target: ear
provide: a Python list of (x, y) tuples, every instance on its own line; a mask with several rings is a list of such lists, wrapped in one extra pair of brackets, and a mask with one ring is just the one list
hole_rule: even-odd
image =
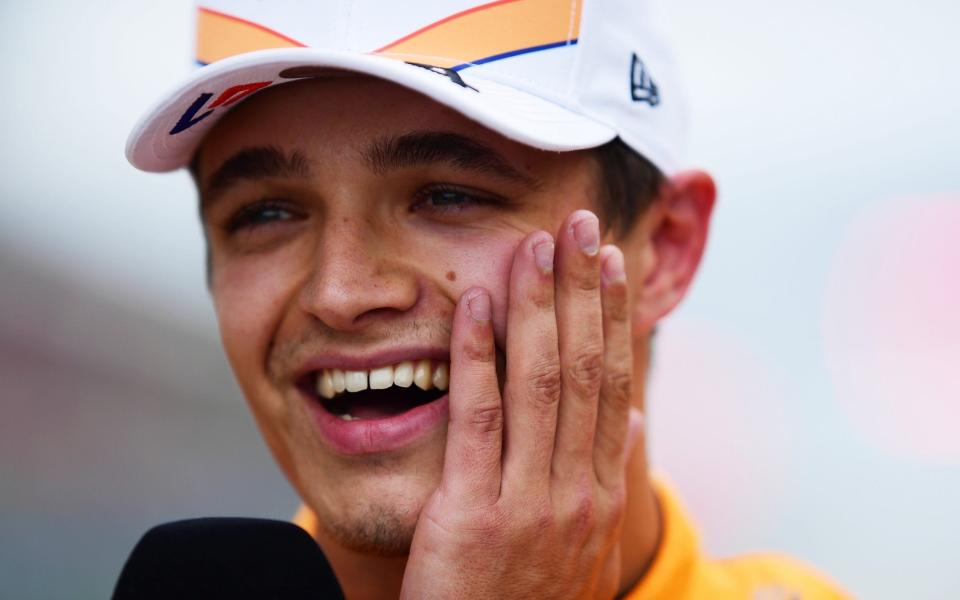
[(703, 171), (686, 171), (673, 176), (665, 185), (659, 197), (644, 216), (632, 249), (634, 264), (632, 270), (634, 302), (633, 325), (635, 335), (649, 335), (657, 322), (677, 306), (686, 294), (700, 263), (705, 248), (712, 212), (716, 197), (716, 186), (711, 176)]

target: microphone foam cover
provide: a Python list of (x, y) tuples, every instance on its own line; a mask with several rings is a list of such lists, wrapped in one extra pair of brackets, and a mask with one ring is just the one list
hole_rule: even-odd
[(288, 522), (245, 518), (201, 518), (168, 523), (151, 528), (138, 542), (123, 568), (114, 591), (113, 600), (192, 598), (263, 598), (278, 599), (327, 598), (341, 600), (343, 596), (331, 567), (317, 544), (304, 530)]

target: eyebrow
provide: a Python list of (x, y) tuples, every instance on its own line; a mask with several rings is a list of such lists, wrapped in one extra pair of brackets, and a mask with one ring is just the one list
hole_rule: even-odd
[(532, 189), (541, 188), (541, 183), (533, 177), (523, 173), (511, 165), (504, 156), (489, 146), (470, 138), (450, 132), (414, 132), (403, 135), (388, 137), (378, 140), (361, 152), (361, 157), (371, 171), (381, 175), (393, 170), (443, 163), (458, 169), (478, 172), (495, 176), (505, 180), (520, 183)]
[(262, 146), (242, 149), (221, 164), (210, 177), (202, 195), (205, 203), (227, 188), (241, 181), (274, 177), (283, 178), (305, 178), (309, 176), (309, 165), (304, 155), (297, 151), (287, 153), (275, 146)]
[[(427, 131), (388, 137), (376, 141), (360, 152), (361, 158), (372, 172), (382, 175), (392, 170), (442, 163), (460, 169), (493, 175), (502, 179), (522, 184), (531, 189), (539, 189), (542, 185), (539, 180), (516, 169), (497, 150), (470, 138), (450, 132), (431, 132)], [(307, 178), (310, 174), (309, 162), (303, 154), (296, 150), (288, 153), (274, 146), (256, 146), (242, 149), (222, 163), (211, 175), (201, 195), (201, 210), (213, 202), (218, 195), (231, 186), (241, 181), (268, 178)]]

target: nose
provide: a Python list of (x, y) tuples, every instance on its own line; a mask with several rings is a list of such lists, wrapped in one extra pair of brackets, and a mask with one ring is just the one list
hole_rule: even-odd
[(363, 328), (373, 321), (399, 315), (412, 308), (418, 300), (418, 286), (416, 276), (396, 249), (392, 248), (389, 238), (363, 222), (343, 218), (329, 221), (324, 226), (317, 245), (311, 274), (300, 294), (300, 305), (303, 310), (318, 319), (329, 328), (341, 331), (350, 331)]

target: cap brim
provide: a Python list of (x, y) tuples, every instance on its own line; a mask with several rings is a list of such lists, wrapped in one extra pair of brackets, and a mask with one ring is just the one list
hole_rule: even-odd
[[(213, 95), (232, 87), (258, 82), (269, 82), (274, 85), (316, 75), (316, 69), (324, 68), (356, 72), (384, 79), (414, 90), (515, 141), (543, 150), (568, 151), (600, 146), (617, 136), (614, 129), (558, 104), (508, 85), (465, 72), (459, 72), (462, 84), (443, 74), (418, 66), (381, 56), (315, 48), (294, 48), (258, 51), (229, 58), (201, 68), (142, 117), (129, 135), (125, 153), (131, 164), (144, 171), (163, 172), (186, 166), (206, 133), (230, 108), (227, 103), (213, 110), (206, 108), (216, 101)], [(189, 111), (205, 94), (207, 98), (188, 119), (193, 124), (173, 134)]]

